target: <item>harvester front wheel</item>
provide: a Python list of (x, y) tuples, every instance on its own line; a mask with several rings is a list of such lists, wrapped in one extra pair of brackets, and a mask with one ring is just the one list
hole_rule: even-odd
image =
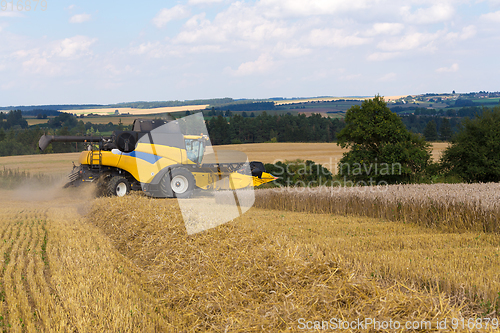
[(162, 185), (161, 183), (162, 191), (166, 194), (171, 193), (173, 197), (178, 198), (189, 198), (192, 194), (194, 189), (195, 183), (194, 177), (191, 172), (184, 168), (176, 168), (167, 173), (166, 173), (162, 180)]
[(115, 196), (122, 197), (126, 195), (130, 192), (130, 185), (129, 181), (125, 178), (120, 176), (113, 176), (109, 181), (107, 185), (107, 194), (110, 196)]

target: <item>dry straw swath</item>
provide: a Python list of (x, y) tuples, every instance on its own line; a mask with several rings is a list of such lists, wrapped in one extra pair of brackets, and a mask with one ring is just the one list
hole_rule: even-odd
[(467, 315), (461, 303), (435, 290), (428, 292), (412, 290), (403, 284), (396, 283), (383, 287), (373, 280), (364, 278), (350, 267), (335, 251), (328, 250), (321, 244), (312, 244), (298, 240), (282, 232), (274, 232), (275, 220), (260, 216), (263, 210), (246, 213), (247, 220), (241, 219), (198, 234), (188, 236), (175, 200), (153, 200), (137, 195), (122, 198), (103, 198), (96, 200), (88, 218), (111, 238), (117, 248), (143, 271), (156, 295), (163, 303), (166, 321), (178, 331), (239, 331), (244, 332), (271, 331), (297, 331), (298, 319), (320, 320), (326, 318), (362, 318), (375, 317), (380, 320), (398, 319), (405, 320), (434, 320), (439, 317)]

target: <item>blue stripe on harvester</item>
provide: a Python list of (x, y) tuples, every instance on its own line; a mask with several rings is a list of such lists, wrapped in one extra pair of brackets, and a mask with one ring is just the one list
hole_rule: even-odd
[(134, 151), (130, 152), (132, 153), (122, 153), (122, 155), (124, 155), (137, 158), (145, 161), (151, 164), (153, 164), (157, 162), (158, 160), (162, 158), (162, 156), (160, 156), (144, 152)]

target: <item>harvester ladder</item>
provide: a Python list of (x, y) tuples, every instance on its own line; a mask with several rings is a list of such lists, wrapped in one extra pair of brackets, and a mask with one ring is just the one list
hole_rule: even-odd
[[(99, 168), (100, 169), (101, 169), (102, 163), (102, 153), (100, 148), (98, 151), (96, 151), (92, 149), (90, 153), (90, 167), (93, 168), (95, 164), (97, 164)], [(95, 154), (96, 155), (97, 155), (97, 160), (96, 158)], [(98, 154), (96, 154), (97, 152)]]

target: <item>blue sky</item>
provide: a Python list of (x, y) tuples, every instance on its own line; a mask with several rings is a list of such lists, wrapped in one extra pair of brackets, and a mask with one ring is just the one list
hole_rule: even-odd
[[(132, 101), (182, 100), (225, 97), (240, 98), (401, 95), (440, 92), (498, 91), (500, 72), (500, 0), (469, 1), (323, 0), (269, 0), (247, 1), (217, 0), (155, 1), (145, 2), (61, 1), (49, 0), (35, 2), (22, 0), (11, 5), (2, 0), (0, 11), (0, 106), (21, 105), (98, 103), (103, 104)], [(17, 10), (16, 4), (21, 4), (23, 10)], [(24, 8), (29, 2), (30, 10)]]

